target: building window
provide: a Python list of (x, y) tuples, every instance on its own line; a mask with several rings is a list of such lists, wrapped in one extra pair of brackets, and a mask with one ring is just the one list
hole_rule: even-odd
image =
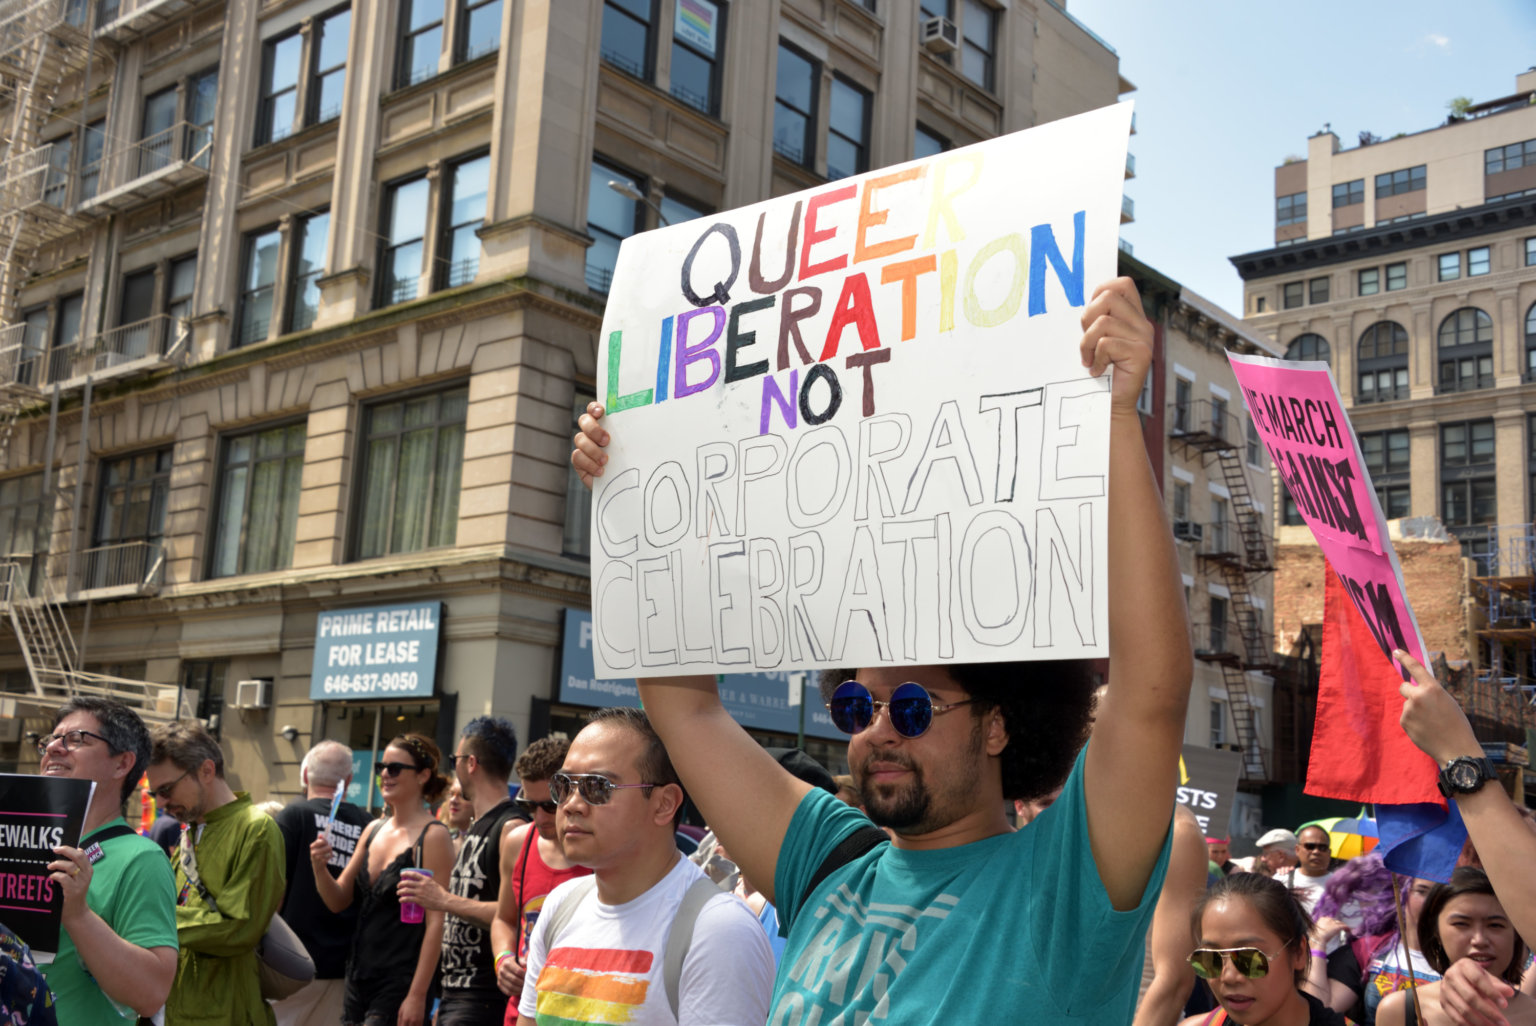
[(375, 405), (366, 409), (362, 451), (362, 472), (358, 513), (356, 558), (363, 559), (455, 544), (468, 390), (462, 386), (444, 391)]
[(915, 129), (913, 158), (918, 159), (930, 157), (950, 149), (951, 144), (948, 140), (919, 123)]
[(242, 283), (240, 298), (240, 314), (235, 345), (241, 346), (264, 341), (268, 337), (275, 301), (275, 288), (279, 273), (281, 245), (280, 231), (275, 227), (247, 235), (244, 240)]
[(1264, 465), (1265, 451), (1256, 426), (1251, 416), (1244, 419), (1245, 428), (1246, 454), (1246, 462), (1251, 466), (1262, 469)]
[(1173, 430), (1177, 432), (1187, 432), (1192, 430), (1194, 418), (1193, 403), (1193, 382), (1183, 377), (1175, 377), (1174, 420)]
[(328, 211), (320, 211), (297, 218), (292, 239), (293, 257), (293, 270), (290, 277), (288, 331), (303, 331), (312, 326), (317, 316), (320, 299), (319, 279), (324, 272), (329, 220)]
[(1493, 384), (1492, 361), (1492, 319), (1479, 308), (1467, 307), (1453, 312), (1441, 324), (1438, 334), (1439, 366), (1439, 391), (1443, 393), (1490, 388)]
[(994, 91), (994, 59), (997, 11), (976, 0), (964, 0), (963, 18), (961, 23), (962, 47), (961, 71), (965, 78), (989, 91)]
[(1536, 237), (1524, 239), (1524, 262), (1525, 266), (1536, 266)]
[(285, 36), (265, 43), (263, 49), (262, 87), (256, 145), (279, 140), (291, 134), (297, 121), (299, 86), (303, 38), (297, 29)]
[(306, 124), (317, 124), (339, 117), (342, 109), (350, 27), (350, 8), (344, 8), (321, 19), (316, 25), (310, 67), (308, 96), (306, 104)]
[(660, 206), (660, 216), (666, 225), (670, 225), (682, 223), (702, 217), (712, 211), (694, 202), (680, 198), (670, 194), (663, 196)]
[(0, 480), (0, 555), (8, 562), (21, 563), (27, 573), (29, 589), (34, 595), (42, 578), (44, 558), (49, 550), (52, 530), (53, 503), (43, 501), (43, 474), (36, 473)]
[[(567, 488), (563, 540), (563, 552), (567, 555), (582, 558), (589, 558), (591, 553), (591, 490), (582, 483), (574, 467), (567, 467)], [(579, 429), (579, 418), (595, 398), (593, 393), (578, 390), (573, 400), (572, 421), (572, 435)]]
[(102, 119), (85, 126), (82, 133), (83, 143), (79, 168), (79, 200), (83, 201), (95, 197), (99, 188), (101, 167), (104, 153), (104, 129), (105, 121)]
[(670, 79), (671, 94), (694, 108), (712, 116), (718, 114), (720, 97), (720, 50), (725, 38), (725, 10), (723, 5), (707, 0), (676, 0)]
[(827, 150), (827, 178), (835, 180), (864, 172), (869, 168), (868, 149), (869, 121), (871, 98), (868, 92), (837, 75), (832, 81)]
[(1405, 261), (1386, 265), (1386, 291), (1393, 291), (1404, 290), (1407, 286), (1407, 266)]
[(1492, 419), (1441, 425), (1442, 518), (1449, 527), (1467, 527), (1494, 523), (1497, 517), (1495, 480), (1494, 476), (1495, 452), (1494, 424)]
[(159, 171), (171, 165), (178, 157), (175, 146), (178, 101), (176, 88), (173, 86), (145, 97), (142, 110), (140, 138), (136, 147), (137, 167), (129, 171), (135, 179)]
[(94, 526), (93, 546), (97, 551), (87, 553), (83, 585), (88, 588), (110, 587), (142, 583), (159, 558), (163, 541), (172, 465), (172, 448), (166, 448), (103, 462), (101, 470), (100, 500)]
[(819, 64), (782, 42), (778, 46), (777, 61), (773, 145), (776, 153), (795, 163), (807, 168), (813, 167), (815, 157), (813, 140), (814, 136), (817, 85), (820, 77)]
[(1485, 174), (1490, 175), (1527, 166), (1536, 165), (1536, 139), (1485, 149)]
[(593, 291), (607, 293), (610, 288), (621, 241), (641, 229), (642, 204), (609, 187), (610, 180), (620, 182), (639, 195), (645, 195), (643, 180), (594, 160), (590, 173), (587, 221), (588, 233), (594, 240), (586, 255), (586, 282)]
[(1289, 309), (1298, 308), (1304, 305), (1304, 283), (1298, 281), (1287, 283), (1283, 286), (1283, 309)]
[(1375, 176), (1375, 196), (1379, 199), (1424, 189), (1426, 184), (1426, 165), (1419, 165), (1414, 167), (1381, 174)]
[(1407, 484), (1389, 485), (1375, 482), (1374, 487), (1376, 496), (1386, 519), (1399, 519), (1411, 515), (1411, 486)]
[(1364, 179), (1357, 179), (1352, 181), (1335, 184), (1332, 188), (1332, 207), (1337, 208), (1364, 202)]
[(229, 666), (228, 660), (215, 661), (187, 661), (182, 664), (182, 684), (185, 689), (197, 695), (196, 717), (208, 723), (208, 729), (216, 739), (220, 734), (220, 725), (225, 702), (225, 689)]
[(68, 191), (74, 139), (70, 134), (51, 141), (49, 152), (49, 164), (44, 181), (42, 198), (44, 203), (61, 208), (68, 206)]
[(1176, 481), (1173, 486), (1172, 505), (1172, 514), (1175, 521), (1187, 521), (1191, 520), (1190, 507), (1191, 489), (1188, 483), (1180, 481)]
[(60, 299), (54, 320), (48, 360), (49, 381), (60, 381), (84, 372), (81, 352), (84, 293), (75, 293)]
[(1377, 294), (1380, 290), (1380, 272), (1378, 268), (1360, 269), (1357, 276), (1358, 286), (1358, 295), (1365, 296)]
[(1212, 595), (1209, 598), (1209, 647), (1212, 652), (1223, 652), (1227, 651), (1228, 600), (1224, 597)]
[(1467, 250), (1467, 273), (1468, 277), (1488, 275), (1491, 270), (1491, 264), (1490, 247), (1484, 246)]
[(651, 75), (651, 34), (655, 16), (655, 0), (604, 0), (601, 40), (601, 56), (603, 60), (638, 78), (649, 79)]
[(1437, 262), (1437, 277), (1440, 282), (1460, 279), (1460, 252), (1439, 254)]
[(1304, 191), (1276, 198), (1276, 227), (1283, 227), (1293, 224), (1305, 224), (1307, 217), (1307, 195)]
[[(918, 21), (920, 29), (928, 20), (940, 18), (953, 22), (957, 21), (954, 6), (954, 0), (919, 0), (918, 9)], [(947, 64), (953, 65), (953, 56), (952, 52), (935, 53), (928, 51), (929, 55)]]
[(442, 51), (444, 24), (444, 0), (403, 0), (399, 14), (402, 27), (396, 79), (396, 88), (403, 88), (437, 75)]
[[(1525, 321), (1525, 340), (1526, 362), (1525, 377), (1527, 382), (1536, 381), (1536, 302), (1528, 309)], [(1532, 508), (1532, 518), (1536, 520), (1536, 508)], [(1533, 449), (1533, 458), (1536, 458), (1536, 449)]]
[[(166, 313), (173, 318), (183, 321), (192, 314), (192, 299), (195, 288), (197, 264), (196, 253), (172, 260), (169, 266)], [(184, 331), (184, 325), (175, 329)]]
[(424, 175), (386, 186), (383, 205), (384, 223), (381, 227), (382, 246), (380, 286), (380, 306), (387, 306), (416, 299), (419, 291), (424, 258), (424, 247), (430, 188), (428, 179)]
[(1382, 321), (1368, 327), (1360, 338), (1358, 345), (1358, 361), (1359, 365), (1357, 403), (1369, 403), (1405, 399), (1409, 397), (1408, 369), (1408, 335), (1401, 325), (1392, 321)]
[(1405, 429), (1388, 431), (1359, 433), (1358, 438), (1366, 468), (1375, 480), (1389, 474), (1409, 471), (1409, 432)]
[[(498, 49), (500, 42), (502, 14), (502, 0), (461, 0), (461, 6), (458, 10), (458, 29), (454, 60), (455, 64), (469, 61)], [(680, 4), (687, 0), (679, 0)]]
[(306, 438), (306, 425), (301, 422), (224, 439), (214, 524), (215, 534), (210, 575), (216, 577), (265, 572), (287, 568), (292, 563)]
[(1308, 303), (1313, 304), (1327, 303), (1329, 299), (1330, 287), (1330, 280), (1327, 276), (1310, 279), (1308, 284), (1309, 292)]
[(39, 365), (49, 347), (50, 309), (45, 305), (22, 311), (20, 315), (22, 326), (20, 351), (13, 357), (0, 355), (0, 376), (23, 385), (40, 384)]
[(438, 245), (439, 287), (455, 287), (473, 282), (478, 272), (481, 244), (477, 231), (483, 226), (486, 208), (490, 159), (488, 155), (479, 155), (451, 164), (444, 177), (447, 187), (445, 196), (442, 235)]
[(1263, 296), (1255, 296), (1255, 313), (1263, 313), (1267, 312), (1267, 298)]
[(1282, 483), (1280, 487), (1282, 498), (1282, 511), (1281, 522), (1283, 526), (1302, 526), (1305, 522), (1294, 499)]

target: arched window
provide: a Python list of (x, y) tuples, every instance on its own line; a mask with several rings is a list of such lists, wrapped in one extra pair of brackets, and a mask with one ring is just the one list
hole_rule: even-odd
[(1527, 358), (1525, 376), (1525, 381), (1536, 381), (1536, 302), (1528, 310), (1525, 321), (1525, 345)]
[(1483, 310), (1473, 307), (1457, 309), (1443, 320), (1438, 332), (1439, 368), (1439, 393), (1449, 393), (1489, 388), (1493, 387), (1492, 350), (1492, 320)]
[(1368, 327), (1358, 341), (1358, 380), (1357, 403), (1371, 403), (1407, 399), (1409, 395), (1408, 376), (1408, 334), (1400, 324), (1392, 321), (1380, 321)]
[(1301, 360), (1331, 362), (1331, 349), (1326, 339), (1316, 333), (1307, 333), (1298, 336), (1289, 343), (1285, 356), (1286, 360), (1297, 361)]

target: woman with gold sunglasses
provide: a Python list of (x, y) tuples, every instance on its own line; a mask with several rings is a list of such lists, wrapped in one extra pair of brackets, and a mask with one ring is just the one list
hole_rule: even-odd
[(1206, 980), (1221, 1007), (1211, 1013), (1187, 1018), (1180, 1026), (1219, 1026), (1228, 1022), (1244, 1026), (1349, 1026), (1349, 1020), (1298, 988), (1308, 966), (1313, 923), (1291, 892), (1272, 878), (1244, 873), (1221, 879), (1196, 902), (1191, 918), (1197, 946), (1188, 959), (1197, 976)]

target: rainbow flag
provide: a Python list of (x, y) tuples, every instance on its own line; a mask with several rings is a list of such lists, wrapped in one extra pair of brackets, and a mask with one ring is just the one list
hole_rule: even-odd
[(550, 951), (537, 980), (536, 1022), (541, 1026), (616, 1026), (631, 1022), (646, 999), (653, 956), (651, 951), (558, 947)]

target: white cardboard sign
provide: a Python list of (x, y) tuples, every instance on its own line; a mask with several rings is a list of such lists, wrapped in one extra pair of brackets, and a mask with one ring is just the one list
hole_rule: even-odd
[(1106, 542), (1109, 381), (1089, 378), (1078, 357), (1082, 309), (1096, 285), (1115, 276), (1123, 174), (1131, 109), (1128, 103), (630, 238), (621, 247), (602, 329), (598, 389), (612, 436), (609, 464), (594, 486), (592, 576), (596, 666), (602, 677), (1104, 656), (1106, 652)]

